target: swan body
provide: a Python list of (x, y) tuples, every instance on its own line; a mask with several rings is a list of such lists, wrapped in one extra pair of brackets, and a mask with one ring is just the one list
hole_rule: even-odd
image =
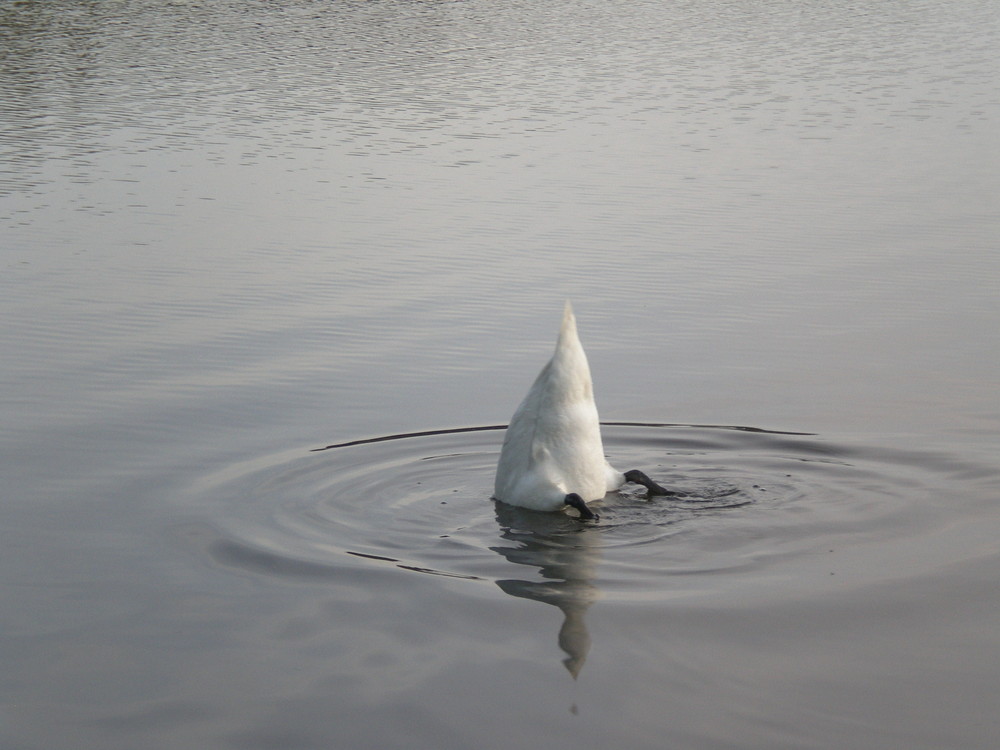
[[(506, 432), (495, 477), (494, 498), (509, 504), (542, 511), (555, 511), (570, 505), (579, 509), (582, 518), (597, 518), (584, 503), (602, 498), (608, 492), (619, 488), (627, 481), (649, 480), (640, 472), (623, 473), (612, 467), (605, 458), (589, 365), (577, 332), (576, 321), (571, 306), (567, 300), (554, 355), (542, 370), (514, 414)], [(654, 495), (653, 487), (667, 493), (651, 482), (647, 486)]]

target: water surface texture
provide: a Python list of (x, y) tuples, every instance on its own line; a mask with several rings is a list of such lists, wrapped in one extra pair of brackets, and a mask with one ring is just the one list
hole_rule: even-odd
[[(1000, 246), (1000, 14), (994, 1), (776, 2), (390, 1), (9, 0), (0, 4), (0, 586), (0, 745), (7, 750), (441, 748), (868, 750), (987, 750), (1000, 739)], [(649, 500), (633, 486), (602, 500), (599, 524), (505, 507), (489, 499), (505, 423), (552, 351), (565, 298), (572, 299), (592, 367), (609, 460), (620, 469), (640, 468), (685, 497)]]

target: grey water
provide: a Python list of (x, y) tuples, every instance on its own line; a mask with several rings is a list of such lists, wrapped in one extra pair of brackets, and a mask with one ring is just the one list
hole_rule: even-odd
[[(850, 2), (423, 0), (218, 0), (5, 0), (0, 6), (0, 740), (6, 750), (150, 748), (673, 748), (986, 750), (1000, 738), (1000, 11), (993, 0)], [(506, 507), (489, 499), (504, 425), (553, 348), (564, 299), (572, 299), (593, 372), (609, 460), (688, 493), (682, 499), (650, 501), (633, 486), (602, 500), (598, 524)]]

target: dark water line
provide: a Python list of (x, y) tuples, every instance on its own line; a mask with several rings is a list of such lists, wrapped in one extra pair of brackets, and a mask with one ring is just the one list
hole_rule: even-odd
[[(431, 436), (489, 431), (505, 430), (508, 425), (500, 425), (478, 426), (441, 429), (388, 435), (354, 440), (325, 446), (320, 448), (310, 449), (310, 453), (334, 449), (397, 440)], [(687, 428), (729, 430), (776, 435), (799, 436), (814, 436), (815, 433), (769, 430), (755, 427), (728, 425), (710, 425), (694, 424), (627, 422), (610, 421), (599, 423), (603, 426), (615, 426), (657, 428)]]
[(678, 428), (711, 429), (737, 431), (767, 434), (795, 436), (815, 436), (816, 433), (784, 431), (745, 426), (708, 424), (660, 423), (628, 422), (611, 421), (599, 423), (603, 426), (622, 426), (656, 428)]
[(311, 452), (316, 452), (339, 448), (397, 440), (431, 436), (506, 429), (508, 425), (492, 425), (486, 426), (442, 429), (389, 435), (355, 440), (341, 443), (333, 444), (323, 447), (309, 450)]
[[(209, 552), (216, 562), (254, 572), (301, 580), (329, 580), (339, 578), (346, 573), (337, 565), (302, 560), (276, 553), (259, 549), (241, 542), (226, 540), (218, 540), (211, 545)], [(428, 567), (406, 564), (394, 558), (345, 550), (346, 554), (361, 558), (392, 563), (396, 568), (430, 575), (479, 581), (486, 580), (477, 576), (438, 570)]]

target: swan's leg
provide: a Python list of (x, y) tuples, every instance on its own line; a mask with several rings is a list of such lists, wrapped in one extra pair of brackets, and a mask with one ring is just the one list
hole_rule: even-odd
[(650, 497), (655, 496), (686, 496), (686, 493), (668, 490), (659, 485), (652, 480), (644, 473), (638, 470), (631, 470), (624, 473), (625, 481), (642, 485), (646, 488)]
[(599, 520), (599, 516), (591, 511), (578, 493), (571, 493), (566, 495), (565, 500), (566, 504), (578, 510), (580, 515), (580, 520)]

